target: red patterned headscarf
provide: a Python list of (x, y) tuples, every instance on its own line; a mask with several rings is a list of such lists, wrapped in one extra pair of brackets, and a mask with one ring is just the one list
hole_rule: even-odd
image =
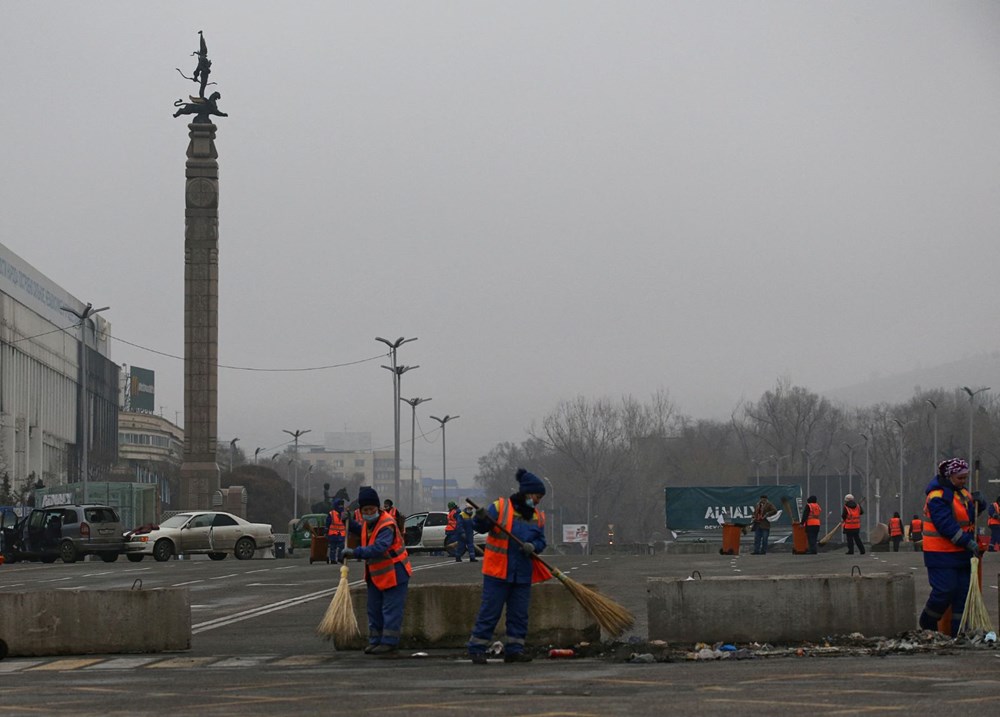
[(956, 475), (965, 474), (969, 473), (969, 463), (963, 459), (957, 458), (941, 461), (938, 467), (939, 475), (945, 478), (949, 478)]

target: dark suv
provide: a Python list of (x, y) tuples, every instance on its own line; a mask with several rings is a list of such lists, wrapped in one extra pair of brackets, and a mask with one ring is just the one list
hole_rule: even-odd
[(97, 504), (59, 505), (34, 509), (18, 523), (13, 533), (12, 545), (4, 545), (5, 554), (11, 561), (22, 560), (39, 560), (50, 563), (59, 558), (69, 564), (89, 554), (99, 555), (106, 562), (115, 562), (124, 549), (123, 527), (119, 516), (113, 507)]

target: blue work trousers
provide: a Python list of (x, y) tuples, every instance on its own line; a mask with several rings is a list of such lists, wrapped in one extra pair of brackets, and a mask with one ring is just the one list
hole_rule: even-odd
[(990, 527), (990, 535), (991, 533), (989, 550), (994, 551), (1000, 551), (1000, 526), (994, 525)]
[(327, 535), (328, 547), (329, 562), (334, 564), (339, 562), (342, 553), (345, 545), (345, 537), (341, 536)]
[(531, 583), (514, 583), (484, 575), (481, 606), (467, 647), (470, 654), (484, 653), (492, 641), (494, 632), (502, 611), (506, 605), (506, 635), (505, 650), (506, 654), (515, 654), (523, 652), (528, 628), (528, 617), (531, 595)]
[(753, 554), (766, 554), (770, 529), (768, 528), (756, 527), (754, 530), (754, 543)]
[(372, 582), (367, 583), (367, 614), (369, 626), (369, 634), (368, 641), (371, 646), (381, 644), (396, 646), (399, 642), (404, 609), (408, 586), (407, 582), (385, 590), (379, 590)]
[(931, 589), (931, 593), (924, 608), (924, 612), (936, 621), (951, 607), (952, 611), (952, 619), (951, 632), (952, 636), (956, 636), (961, 622), (968, 593), (971, 575), (971, 565), (950, 568), (946, 567), (928, 567), (928, 576)]
[(463, 554), (467, 551), (469, 555), (470, 562), (476, 562), (476, 557), (473, 539), (474, 531), (471, 522), (466, 530), (461, 528), (454, 534), (457, 540), (457, 546), (455, 554), (456, 560), (461, 561)]

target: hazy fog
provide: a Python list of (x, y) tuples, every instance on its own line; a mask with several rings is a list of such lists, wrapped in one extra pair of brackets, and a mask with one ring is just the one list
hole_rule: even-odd
[[(403, 376), (403, 395), (434, 398), (417, 411), (428, 440), (417, 440), (417, 465), (438, 476), (442, 451), (432, 415), (461, 414), (448, 428), (448, 475), (470, 483), (479, 457), (500, 441), (522, 441), (528, 425), (574, 395), (644, 397), (666, 388), (682, 412), (699, 417), (726, 416), (741, 398), (754, 400), (781, 376), (817, 391), (997, 348), (1000, 185), (1000, 4), (993, 2), (295, 2), (4, 2), (0, 3), (0, 59), (3, 75), (0, 241), (82, 300), (104, 307), (118, 339), (181, 357), (186, 118), (172, 119), (173, 101), (198, 91), (174, 69), (192, 73), (198, 30), (204, 30), (225, 117), (217, 120), (220, 170), (220, 363), (283, 370), (374, 359), (344, 368), (302, 372), (220, 371), (220, 440), (239, 436), (246, 451), (283, 444), (286, 429), (372, 431), (377, 447), (392, 447), (392, 383), (375, 336), (420, 338), (400, 351), (400, 363), (421, 366)], [(170, 419), (183, 410), (182, 361), (115, 341), (113, 360), (156, 370), (157, 402)], [(404, 405), (403, 440), (410, 439), (409, 407)]]

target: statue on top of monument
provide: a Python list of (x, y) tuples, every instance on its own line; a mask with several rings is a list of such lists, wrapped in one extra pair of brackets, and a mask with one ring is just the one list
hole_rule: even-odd
[(207, 45), (202, 31), (199, 31), (200, 48), (191, 54), (198, 57), (198, 63), (191, 77), (186, 76), (179, 68), (175, 68), (184, 78), (199, 84), (199, 96), (189, 96), (190, 102), (186, 102), (182, 99), (175, 101), (174, 106), (180, 108), (172, 116), (176, 116), (192, 114), (196, 115), (193, 123), (211, 123), (209, 116), (213, 115), (225, 117), (229, 115), (220, 111), (217, 106), (217, 102), (221, 97), (221, 93), (213, 92), (211, 96), (206, 98), (205, 93), (207, 85), (217, 83), (208, 81), (212, 64), (208, 57)]

